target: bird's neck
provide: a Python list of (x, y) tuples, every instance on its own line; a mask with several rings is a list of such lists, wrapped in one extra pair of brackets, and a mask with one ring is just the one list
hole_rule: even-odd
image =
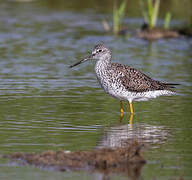
[(95, 67), (95, 71), (97, 69), (102, 70), (108, 67), (111, 63), (110, 59), (108, 59), (104, 58), (106, 59), (101, 59), (97, 60)]
[(97, 60), (95, 67), (95, 71), (98, 79), (100, 81), (102, 78), (103, 74), (106, 74), (107, 70), (107, 69), (111, 64), (111, 63), (110, 59), (106, 59), (106, 57), (104, 61), (104, 59)]
[(110, 65), (111, 63), (111, 55), (106, 55), (102, 57), (103, 58), (98, 59), (96, 65), (103, 66), (101, 67), (106, 67)]

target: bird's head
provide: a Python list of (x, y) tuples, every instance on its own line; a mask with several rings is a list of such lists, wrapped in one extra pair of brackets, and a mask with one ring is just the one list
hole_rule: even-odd
[(80, 61), (70, 66), (70, 68), (71, 68), (84, 62), (88, 60), (101, 60), (103, 61), (108, 60), (108, 62), (111, 58), (111, 51), (103, 44), (100, 44), (96, 45), (91, 53), (92, 54), (86, 57)]

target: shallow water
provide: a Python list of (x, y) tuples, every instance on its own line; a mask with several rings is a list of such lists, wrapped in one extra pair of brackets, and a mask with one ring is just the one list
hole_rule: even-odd
[[(50, 5), (37, 2), (23, 3), (15, 3), (11, 2), (0, 3), (0, 21), (2, 25), (0, 29), (0, 126), (0, 154), (8, 154), (14, 152), (38, 152), (61, 149), (70, 150), (89, 150), (106, 146), (119, 146), (120, 140), (130, 140), (134, 138), (139, 139), (147, 145), (144, 155), (149, 162), (143, 167), (141, 178), (146, 179), (169, 179), (175, 177), (183, 177), (191, 180), (192, 154), (191, 136), (192, 128), (192, 53), (191, 49), (192, 41), (186, 38), (160, 40), (152, 42), (144, 41), (133, 36), (121, 37), (117, 38), (110, 34), (105, 34), (100, 22), (102, 17), (109, 17), (109, 14), (101, 14), (88, 8), (83, 10), (65, 9), (58, 10)], [(155, 79), (182, 84), (176, 89), (179, 95), (171, 97), (162, 97), (146, 102), (134, 102), (134, 110), (133, 125), (129, 125), (129, 114), (126, 112), (121, 123), (119, 101), (105, 94), (98, 84), (94, 72), (94, 62), (85, 63), (73, 69), (68, 69), (69, 65), (84, 57), (97, 43), (102, 41), (113, 50), (113, 60), (124, 64), (128, 64), (141, 70)], [(78, 172), (71, 172), (63, 173), (43, 170), (28, 166), (24, 167), (18, 166), (14, 163), (9, 163), (1, 158), (1, 168), (0, 179), (51, 179), (78, 179), (101, 179), (104, 175), (96, 173)], [(140, 26), (137, 24), (143, 20), (127, 17), (125, 20), (131, 28)], [(109, 178), (116, 179), (127, 179), (125, 175), (116, 175)], [(128, 110), (128, 104), (124, 102), (124, 108)]]

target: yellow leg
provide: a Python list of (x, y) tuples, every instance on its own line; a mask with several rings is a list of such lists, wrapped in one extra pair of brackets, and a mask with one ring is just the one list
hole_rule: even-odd
[(133, 114), (130, 115), (129, 123), (130, 127), (132, 127), (133, 121)]
[(133, 109), (132, 102), (128, 103), (130, 104), (130, 113), (133, 114)]
[(120, 101), (120, 105), (121, 109), (120, 108), (121, 115), (121, 119), (122, 119), (124, 111), (123, 108), (122, 101)]

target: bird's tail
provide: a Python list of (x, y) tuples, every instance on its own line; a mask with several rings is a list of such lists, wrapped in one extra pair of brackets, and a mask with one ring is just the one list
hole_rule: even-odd
[(168, 86), (170, 88), (176, 88), (174, 87), (181, 84), (173, 83), (164, 83), (164, 85)]

